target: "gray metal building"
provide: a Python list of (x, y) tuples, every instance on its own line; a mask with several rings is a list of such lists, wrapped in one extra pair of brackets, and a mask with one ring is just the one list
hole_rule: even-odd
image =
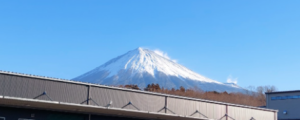
[(300, 90), (295, 90), (297, 91), (286, 91), (272, 92), (266, 93), (266, 106), (267, 108), (279, 110), (278, 115), (278, 119), (281, 120), (300, 120)]
[[(31, 75), (0, 71), (0, 120), (6, 120), (10, 117), (15, 117), (22, 116), (21, 113), (31, 114), (29, 111), (39, 110), (45, 112), (38, 112), (33, 115), (26, 115), (30, 118), (18, 119), (21, 120), (42, 120), (47, 118), (38, 118), (37, 116), (43, 117), (48, 115), (47, 120), (53, 120), (50, 118), (60, 118), (50, 116), (54, 111), (56, 116), (60, 116), (57, 114), (69, 114), (73, 116), (78, 116), (84, 120), (111, 119), (118, 119), (114, 117), (133, 119), (148, 119), (183, 120), (197, 119), (202, 120), (277, 120), (277, 110), (268, 109), (234, 104), (198, 99), (179, 96), (134, 90), (87, 83), (78, 82), (74, 81)], [(13, 112), (15, 111), (22, 111), (20, 112)]]

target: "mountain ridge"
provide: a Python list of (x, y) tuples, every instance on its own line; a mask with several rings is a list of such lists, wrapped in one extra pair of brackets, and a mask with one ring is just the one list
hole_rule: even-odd
[(150, 50), (141, 48), (140, 47), (124, 54), (112, 59), (100, 66), (88, 72), (73, 79), (73, 80), (94, 83), (109, 85), (118, 85), (135, 84), (142, 88), (146, 87), (149, 84), (156, 83), (165, 88), (171, 89), (172, 88), (178, 88), (182, 86), (186, 88), (191, 88), (196, 87), (201, 89), (205, 91), (217, 91), (238, 92), (243, 91), (242, 89), (231, 85), (227, 85), (217, 81), (210, 79), (199, 74), (175, 62), (168, 58), (162, 56)]

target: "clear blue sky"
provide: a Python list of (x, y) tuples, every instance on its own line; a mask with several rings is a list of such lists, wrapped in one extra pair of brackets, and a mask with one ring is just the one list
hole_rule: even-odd
[(230, 75), (238, 80), (238, 85), (245, 87), (249, 86), (274, 85), (281, 90), (289, 90), (300, 89), (300, 0), (257, 0), (245, 1), (237, 0), (233, 1), (175, 0), (97, 0), (93, 1), (55, 0), (48, 1), (42, 0), (1, 0), (0, 5), (0, 69), (10, 71), (69, 79), (73, 78), (98, 66), (115, 57), (140, 46), (152, 49), (159, 49), (165, 52), (179, 63), (194, 71), (217, 81), (225, 82)]

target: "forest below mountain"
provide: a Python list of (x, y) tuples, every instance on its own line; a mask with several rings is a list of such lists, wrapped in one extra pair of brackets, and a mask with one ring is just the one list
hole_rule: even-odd
[[(274, 86), (266, 86), (252, 87), (248, 87), (248, 89), (246, 93), (230, 93), (224, 92), (208, 91), (206, 92), (198, 88), (187, 89), (183, 87), (181, 87), (178, 89), (173, 89), (175, 88), (169, 89), (165, 89), (160, 87), (159, 84), (150, 84), (143, 90), (146, 91), (155, 92), (159, 93), (175, 95), (187, 97), (197, 98), (201, 99), (217, 101), (222, 102), (237, 104), (257, 107), (266, 105), (266, 99), (265, 92), (273, 92), (277, 90), (278, 89)], [(136, 85), (120, 85), (119, 87), (127, 88), (129, 89), (142, 90)]]

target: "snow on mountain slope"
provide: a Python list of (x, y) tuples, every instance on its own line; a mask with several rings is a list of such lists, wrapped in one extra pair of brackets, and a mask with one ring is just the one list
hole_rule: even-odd
[(165, 88), (178, 88), (182, 86), (186, 88), (196, 87), (206, 91), (216, 91), (239, 92), (244, 90), (236, 86), (228, 85), (210, 79), (198, 74), (175, 62), (174, 62), (168, 58), (154, 52), (150, 50), (141, 48), (137, 48), (109, 61), (101, 66), (78, 77), (74, 78), (74, 80), (86, 82), (102, 84), (109, 85), (115, 85), (136, 84), (143, 89), (147, 84), (156, 83)]

